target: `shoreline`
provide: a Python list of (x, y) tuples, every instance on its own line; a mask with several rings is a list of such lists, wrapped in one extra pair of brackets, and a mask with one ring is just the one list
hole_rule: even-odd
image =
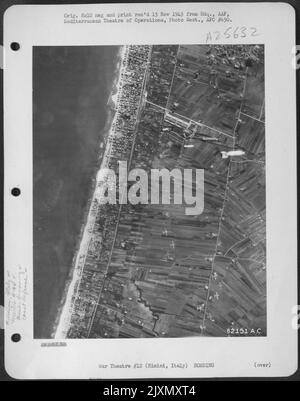
[[(70, 326), (74, 305), (82, 274), (84, 262), (82, 264), (82, 256), (87, 254), (87, 250), (89, 245), (91, 228), (95, 222), (96, 216), (93, 212), (93, 205), (96, 198), (97, 186), (97, 172), (101, 169), (107, 167), (111, 147), (109, 139), (114, 132), (114, 123), (116, 119), (117, 111), (117, 102), (119, 94), (122, 89), (122, 79), (121, 79), (126, 53), (126, 46), (121, 46), (117, 57), (117, 61), (115, 77), (107, 103), (107, 116), (105, 125), (103, 129), (104, 133), (104, 137), (99, 146), (99, 151), (98, 162), (102, 162), (95, 169), (92, 184), (91, 197), (90, 194), (84, 217), (84, 222), (82, 225), (79, 236), (80, 240), (76, 247), (68, 280), (66, 282), (62, 297), (58, 309), (56, 318), (52, 328), (51, 338), (60, 339), (66, 338)], [(104, 152), (101, 150), (105, 148)]]

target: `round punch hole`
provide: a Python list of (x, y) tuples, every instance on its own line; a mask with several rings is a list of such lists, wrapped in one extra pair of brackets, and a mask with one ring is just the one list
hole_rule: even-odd
[(12, 42), (10, 46), (13, 51), (18, 51), (20, 48), (20, 44), (17, 42)]
[(21, 194), (21, 190), (18, 188), (16, 187), (11, 190), (11, 194), (16, 197), (17, 197)]
[(21, 335), (18, 333), (16, 333), (12, 335), (11, 338), (12, 342), (16, 342), (15, 343), (20, 341), (21, 339)]

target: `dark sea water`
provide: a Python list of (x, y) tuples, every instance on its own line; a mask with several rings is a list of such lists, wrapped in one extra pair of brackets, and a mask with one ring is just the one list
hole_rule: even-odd
[(104, 128), (108, 114), (107, 104), (116, 72), (118, 47), (97, 47), (93, 46), (79, 47), (35, 47), (33, 53), (33, 162), (34, 198), (33, 207), (34, 219), (33, 223), (34, 295), (34, 338), (50, 338), (65, 288), (72, 266), (72, 262), (79, 239), (80, 230), (84, 220), (92, 190), (93, 181), (99, 162), (99, 145), (105, 133)]

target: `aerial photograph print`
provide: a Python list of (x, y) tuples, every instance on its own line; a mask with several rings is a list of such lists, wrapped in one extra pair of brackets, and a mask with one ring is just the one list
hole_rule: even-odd
[[(34, 339), (85, 339), (213, 337), (267, 337), (265, 130), (265, 52), (263, 44), (243, 45), (183, 45), (69, 46), (33, 46), (33, 240), (34, 304)], [(197, 183), (193, 178), (196, 171), (203, 171), (203, 206), (190, 208), (189, 199), (196, 199)], [(157, 193), (153, 190), (154, 174), (160, 174)], [(139, 171), (136, 181), (131, 178)]]

